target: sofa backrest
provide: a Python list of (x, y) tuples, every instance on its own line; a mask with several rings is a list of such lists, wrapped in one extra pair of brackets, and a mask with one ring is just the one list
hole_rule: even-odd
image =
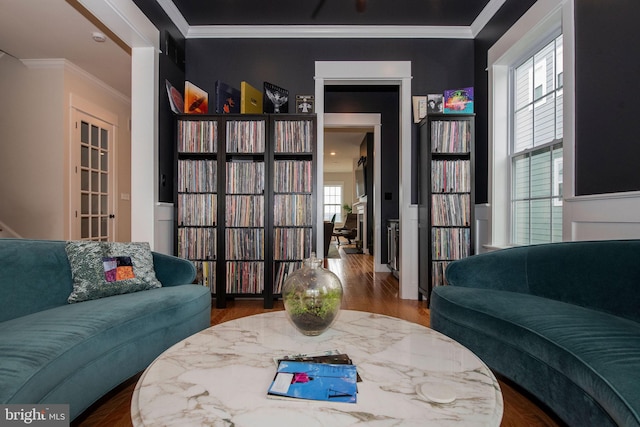
[(640, 240), (608, 240), (610, 241), (568, 242), (528, 247), (527, 262), (527, 275), (530, 289), (533, 294), (600, 310), (640, 322)]
[(640, 240), (606, 240), (604, 241), (578, 241), (535, 245), (511, 248), (474, 256), (452, 263), (447, 271), (447, 278), (453, 285), (471, 287), (487, 288), (527, 293), (599, 310), (640, 322)]
[(0, 321), (7, 320), (62, 305), (67, 304), (67, 299), (73, 288), (72, 276), (65, 248), (66, 241), (50, 241), (19, 239), (0, 239)]

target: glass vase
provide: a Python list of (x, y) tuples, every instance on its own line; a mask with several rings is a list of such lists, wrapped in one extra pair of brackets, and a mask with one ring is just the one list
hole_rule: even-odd
[(343, 291), (342, 285), (338, 277), (330, 271), (322, 267), (323, 260), (312, 253), (310, 258), (304, 260), (303, 266), (288, 276), (283, 285), (282, 294), (286, 314), (295, 327), (304, 335), (313, 336), (323, 333), (332, 325), (340, 310), (341, 306)]

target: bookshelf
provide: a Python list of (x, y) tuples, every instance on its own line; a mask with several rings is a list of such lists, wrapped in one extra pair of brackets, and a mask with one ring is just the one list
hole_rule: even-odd
[(425, 296), (429, 298), (432, 288), (446, 284), (445, 269), (450, 262), (472, 255), (474, 246), (474, 220), (473, 216), (474, 202), (473, 170), (474, 166), (474, 115), (439, 115), (428, 115), (420, 124), (419, 201), (418, 215), (419, 229), (419, 259), (427, 261), (419, 263), (419, 297)]
[(218, 308), (225, 307), (227, 299), (247, 297), (264, 299), (264, 307), (269, 309), (280, 295), (282, 284), (289, 274), (299, 268), (315, 247), (316, 177), (315, 137), (316, 115), (299, 115), (233, 114), (229, 115), (179, 115), (177, 122), (176, 252), (178, 256), (192, 260), (198, 269), (198, 282), (210, 287)]

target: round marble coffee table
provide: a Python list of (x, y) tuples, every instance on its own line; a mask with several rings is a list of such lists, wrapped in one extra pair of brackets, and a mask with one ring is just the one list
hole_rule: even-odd
[[(503, 401), (498, 382), (489, 369), (469, 350), (444, 335), (423, 326), (387, 316), (363, 312), (343, 310), (333, 327), (320, 336), (308, 337), (301, 334), (290, 324), (282, 310), (238, 319), (214, 326), (183, 340), (160, 355), (144, 372), (134, 390), (131, 409), (134, 426), (220, 426), (275, 427), (298, 426), (306, 427), (343, 426), (366, 424), (374, 426), (499, 426), (503, 411)], [(363, 381), (358, 383), (358, 395), (356, 404), (303, 400), (277, 400), (267, 398), (267, 390), (276, 372), (275, 358), (291, 354), (314, 353), (337, 348), (350, 356)], [(438, 403), (428, 400), (416, 390), (449, 391), (456, 399), (449, 403)]]

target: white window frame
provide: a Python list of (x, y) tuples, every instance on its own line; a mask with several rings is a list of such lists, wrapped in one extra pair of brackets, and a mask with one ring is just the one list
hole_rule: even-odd
[[(488, 250), (510, 246), (511, 229), (510, 208), (510, 193), (511, 189), (509, 149), (510, 123), (509, 117), (510, 109), (510, 67), (545, 40), (549, 40), (561, 27), (563, 35), (563, 97), (563, 199), (574, 196), (574, 113), (575, 109), (574, 88), (574, 27), (573, 18), (574, 0), (538, 0), (494, 45), (488, 52), (489, 110), (489, 190), (488, 199), (489, 209), (488, 242), (479, 242), (484, 250)], [(566, 204), (563, 213), (563, 240), (569, 240), (571, 226), (567, 224)]]
[[(341, 194), (339, 206), (339, 212), (336, 216), (335, 223), (342, 223), (344, 220), (342, 212), (342, 207), (344, 204), (344, 183), (333, 183), (325, 182), (323, 186), (323, 199), (322, 203), (323, 209), (323, 217), (325, 212), (325, 206), (328, 206), (323, 202), (325, 202), (324, 198), (326, 195), (326, 187), (339, 187)], [(328, 205), (334, 206), (332, 203)]]

